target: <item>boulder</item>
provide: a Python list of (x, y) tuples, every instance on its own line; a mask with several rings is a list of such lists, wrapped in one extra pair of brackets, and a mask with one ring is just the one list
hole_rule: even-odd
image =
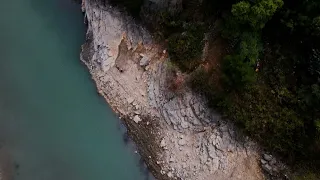
[(160, 143), (161, 148), (162, 147), (165, 147), (166, 145), (166, 143), (164, 139), (162, 139)]
[(269, 173), (272, 173), (272, 167), (268, 164), (266, 164), (262, 166), (263, 169)]
[(267, 161), (263, 159), (261, 159), (261, 161), (262, 165), (268, 164), (267, 163)]
[(143, 56), (140, 61), (140, 66), (143, 66), (144, 67), (148, 65), (150, 61), (150, 58), (146, 56)]
[(135, 115), (133, 119), (135, 123), (140, 123), (138, 122), (142, 121), (140, 117), (137, 115)]
[(263, 156), (265, 160), (270, 161), (272, 158), (272, 156), (267, 154), (264, 154)]
[(185, 139), (180, 139), (178, 142), (179, 145), (182, 146), (183, 146), (187, 143)]
[(131, 104), (134, 100), (134, 98), (130, 97), (127, 99), (128, 104)]

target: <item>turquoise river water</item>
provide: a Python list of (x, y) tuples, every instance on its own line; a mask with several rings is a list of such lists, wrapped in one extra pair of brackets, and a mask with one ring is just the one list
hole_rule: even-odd
[(19, 180), (141, 180), (148, 179), (146, 170), (140, 161), (132, 146), (125, 143), (124, 138), (123, 128), (118, 119), (101, 97), (97, 95), (95, 87), (85, 67), (81, 64), (79, 59), (80, 47), (85, 37), (85, 26), (83, 22), (83, 15), (78, 4), (70, 0), (8, 0), (2, 2), (0, 6), (1, 29), (0, 34), (0, 143), (9, 151), (14, 167), (14, 179)]

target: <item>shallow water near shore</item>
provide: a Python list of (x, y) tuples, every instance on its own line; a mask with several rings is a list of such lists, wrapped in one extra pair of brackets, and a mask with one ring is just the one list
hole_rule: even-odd
[(101, 97), (97, 95), (95, 87), (85, 67), (81, 64), (79, 59), (80, 47), (85, 37), (85, 27), (79, 5), (71, 0), (19, 0), (15, 1), (3, 1), (0, 7), (1, 28), (0, 43), (0, 143), (9, 151), (14, 168), (14, 179), (19, 180), (140, 180), (149, 179), (148, 171), (141, 168), (141, 163), (138, 156), (131, 147), (126, 144), (123, 139), (123, 128), (116, 116)]

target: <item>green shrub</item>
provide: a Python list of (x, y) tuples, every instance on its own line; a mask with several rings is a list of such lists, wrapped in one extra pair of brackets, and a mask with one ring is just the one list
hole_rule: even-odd
[(203, 93), (208, 96), (215, 92), (215, 89), (212, 81), (211, 78), (212, 73), (208, 72), (207, 72), (201, 67), (198, 68), (198, 69), (193, 72), (192, 73), (189, 83), (190, 83), (190, 85), (195, 91)]
[(254, 82), (255, 82), (256, 78), (256, 73), (255, 73), (253, 64), (248, 60), (249, 61), (246, 61), (245, 57), (238, 55), (229, 55), (227, 56), (226, 56), (223, 62), (222, 67), (223, 74), (222, 78), (224, 86), (225, 89), (229, 91), (238, 90), (240, 90), (248, 86)]
[(109, 2), (114, 5), (118, 6), (123, 7), (136, 18), (141, 18), (139, 17), (140, 11), (144, 2), (144, 0), (110, 0)]
[(319, 180), (320, 177), (318, 177), (320, 176), (312, 172), (307, 172), (302, 175), (297, 175), (293, 177), (293, 180)]
[(193, 90), (206, 96), (210, 107), (217, 107), (217, 104), (221, 102), (222, 99), (224, 99), (224, 95), (225, 93), (221, 91), (218, 91), (217, 82), (213, 82), (213, 76), (215, 73), (214, 69), (208, 72), (201, 66), (192, 72), (191, 77), (189, 80), (189, 84)]
[(168, 38), (168, 50), (171, 60), (178, 64), (179, 67), (184, 71), (192, 70), (199, 62), (197, 59), (199, 60), (199, 58), (202, 53), (202, 52), (204, 45), (203, 38), (204, 40), (204, 30), (202, 25), (194, 24), (189, 24), (184, 27), (185, 31), (181, 33), (177, 33), (172, 35)]
[(292, 109), (282, 106), (279, 102), (276, 94), (271, 93), (272, 90), (265, 85), (256, 83), (244, 91), (228, 95), (222, 104), (225, 105), (222, 107), (227, 114), (229, 118), (242, 125), (249, 134), (257, 139), (268, 148), (289, 155), (299, 150), (302, 146), (303, 141), (301, 141), (305, 136), (303, 119)]

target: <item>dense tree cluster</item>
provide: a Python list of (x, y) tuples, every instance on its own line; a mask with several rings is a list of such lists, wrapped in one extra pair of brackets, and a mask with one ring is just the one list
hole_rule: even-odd
[[(319, 165), (320, 155), (320, 130), (319, 126), (320, 116), (320, 61), (319, 57), (320, 47), (319, 19), (320, 15), (320, 1), (310, 0), (291, 1), (287, 0), (258, 0), (254, 1), (241, 1), (233, 4), (228, 15), (224, 19), (224, 28), (221, 33), (228, 39), (237, 39), (235, 50), (223, 60), (223, 74), (222, 78), (223, 88), (221, 92), (205, 92), (210, 96), (214, 96), (215, 102), (228, 116), (243, 126), (246, 131), (259, 140), (270, 149), (293, 159), (308, 159)], [(209, 91), (216, 91), (214, 87)]]
[[(242, 101), (245, 105), (239, 109), (229, 108), (232, 113), (238, 114), (237, 111), (243, 111), (241, 114), (233, 117), (244, 124), (245, 128), (264, 142), (273, 149), (284, 153), (290, 155), (307, 152), (306, 149), (319, 150), (317, 146), (319, 140), (318, 131), (320, 102), (319, 95), (320, 72), (319, 65), (320, 61), (319, 56), (319, 31), (318, 20), (320, 13), (320, 2), (314, 1), (305, 1), (301, 0), (294, 3), (292, 1), (270, 0), (260, 0), (256, 1), (241, 1), (232, 5), (229, 17), (225, 19), (226, 29), (226, 33), (232, 38), (239, 38), (239, 41), (236, 52), (224, 59), (229, 63), (225, 63), (226, 88), (230, 87), (229, 92), (237, 90), (232, 96), (239, 96), (238, 101)], [(257, 63), (262, 67), (257, 74), (253, 72)], [(262, 138), (269, 135), (269, 141)], [(234, 71), (237, 75), (231, 75)], [(258, 78), (253, 78), (255, 74)], [(241, 89), (244, 85), (245, 89)], [(249, 111), (253, 108), (253, 112)], [(232, 103), (231, 106), (236, 105)]]

